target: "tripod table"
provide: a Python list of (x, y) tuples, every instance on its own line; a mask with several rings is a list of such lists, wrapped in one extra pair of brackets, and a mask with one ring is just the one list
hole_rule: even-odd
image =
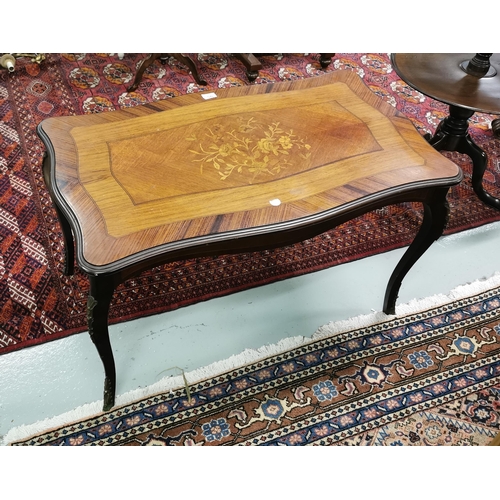
[(484, 190), (483, 178), (488, 162), (487, 155), (473, 140), (468, 132), (469, 120), (476, 111), (496, 115), (500, 114), (500, 54), (484, 54), (485, 58), (484, 72), (478, 65), (476, 71), (468, 71), (469, 64), (478, 54), (456, 53), (449, 54), (417, 53), (400, 53), (391, 55), (392, 63), (395, 71), (408, 85), (425, 95), (449, 105), (449, 115), (438, 126), (433, 136), (428, 140), (437, 150), (456, 151), (467, 155), (471, 158), (473, 165), (472, 183), (474, 191), (483, 202), (500, 210), (500, 200)]

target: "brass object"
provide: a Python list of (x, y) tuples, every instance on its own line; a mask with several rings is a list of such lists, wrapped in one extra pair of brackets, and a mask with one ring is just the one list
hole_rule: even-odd
[(16, 59), (21, 58), (27, 57), (31, 58), (31, 62), (36, 62), (34, 63), (40, 64), (45, 58), (45, 54), (39, 53), (5, 53), (0, 58), (0, 66), (6, 69), (10, 72), (15, 72), (15, 67)]
[(12, 54), (3, 54), (0, 58), (0, 66), (6, 69), (10, 72), (14, 72), (15, 68), (15, 59)]
[(31, 58), (31, 62), (36, 62), (34, 63), (40, 64), (44, 59), (45, 61), (45, 54), (41, 53), (15, 53), (12, 55), (16, 58), (20, 58), (27, 57)]

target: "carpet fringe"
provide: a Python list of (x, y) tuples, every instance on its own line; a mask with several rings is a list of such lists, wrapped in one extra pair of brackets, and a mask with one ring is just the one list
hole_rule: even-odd
[(350, 331), (389, 321), (427, 310), (431, 308), (439, 307), (448, 303), (476, 295), (494, 288), (500, 286), (500, 272), (496, 272), (489, 278), (484, 278), (458, 286), (449, 292), (449, 294), (438, 294), (422, 299), (413, 299), (407, 303), (396, 305), (396, 315), (387, 315), (382, 312), (376, 312), (369, 314), (343, 320), (331, 322), (318, 328), (311, 338), (315, 341)]
[[(396, 305), (396, 315), (387, 315), (382, 312), (376, 312), (351, 318), (346, 320), (331, 322), (318, 328), (316, 332), (310, 337), (297, 336), (284, 339), (272, 345), (266, 345), (256, 349), (247, 349), (224, 360), (216, 362), (204, 367), (185, 373), (188, 383), (192, 385), (253, 363), (326, 338), (350, 331), (389, 321), (472, 296), (495, 288), (500, 286), (500, 273), (495, 273), (492, 277), (480, 279), (454, 288), (448, 295), (440, 294), (422, 299), (414, 299), (405, 304)], [(102, 414), (102, 400), (83, 405), (66, 413), (37, 422), (33, 424), (19, 426), (12, 429), (0, 440), (0, 446), (6, 446), (16, 441), (22, 440), (34, 435), (94, 416), (97, 417)], [(147, 387), (133, 390), (116, 397), (116, 408), (161, 393), (182, 389), (184, 385), (183, 375), (166, 377)]]

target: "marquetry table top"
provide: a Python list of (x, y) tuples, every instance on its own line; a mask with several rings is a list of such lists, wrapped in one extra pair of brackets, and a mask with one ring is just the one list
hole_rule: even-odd
[(113, 112), (91, 115), (50, 118), (40, 123), (39, 132), (48, 147), (54, 197), (72, 224), (78, 244), (80, 265), (90, 267), (109, 266), (142, 252), (168, 251), (223, 237), (239, 238), (254, 232), (268, 233), (311, 223), (367, 200), (428, 183), (449, 185), (449, 179), (461, 175), (458, 167), (427, 144), (408, 119), (369, 90), (358, 76), (350, 71), (334, 71), (323, 76), (274, 84), (251, 85), (208, 92), (188, 95)]

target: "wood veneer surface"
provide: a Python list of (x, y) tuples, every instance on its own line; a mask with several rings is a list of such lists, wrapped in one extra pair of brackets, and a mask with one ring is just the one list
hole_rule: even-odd
[(276, 84), (254, 85), (218, 90), (214, 99), (204, 100), (200, 94), (192, 94), (123, 110), (92, 115), (51, 118), (42, 122), (41, 128), (50, 140), (55, 166), (53, 188), (57, 200), (77, 224), (77, 242), (81, 247), (81, 258), (93, 266), (104, 266), (153, 247), (173, 245), (189, 245), (193, 238), (243, 230), (253, 231), (269, 226), (279, 230), (363, 200), (406, 189), (419, 183), (450, 184), (445, 180), (459, 175), (459, 168), (427, 144), (408, 119), (372, 93), (357, 75), (349, 71), (338, 71), (319, 77)]

